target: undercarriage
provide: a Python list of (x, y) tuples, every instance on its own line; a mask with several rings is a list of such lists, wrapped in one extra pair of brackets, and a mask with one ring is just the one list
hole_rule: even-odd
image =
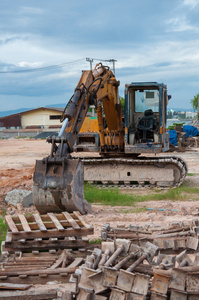
[(135, 158), (97, 158), (89, 157), (81, 159), (84, 165), (84, 181), (94, 184), (109, 185), (109, 184), (122, 187), (126, 186), (129, 188), (139, 186), (147, 186), (167, 188), (176, 188), (182, 184), (186, 176), (187, 172), (187, 166), (185, 162), (182, 158), (178, 157), (167, 156), (165, 157), (144, 157), (133, 159)]

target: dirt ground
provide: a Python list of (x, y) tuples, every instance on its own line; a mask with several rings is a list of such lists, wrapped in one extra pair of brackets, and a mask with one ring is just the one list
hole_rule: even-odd
[[(175, 221), (180, 222), (197, 218), (199, 209), (198, 201), (193, 201), (191, 195), (189, 201), (174, 201), (170, 200), (166, 201), (149, 201), (136, 204), (138, 208), (150, 208), (150, 210), (137, 213), (132, 212), (132, 207), (116, 207), (97, 205), (93, 205), (93, 213), (86, 216), (86, 220), (94, 226), (95, 234), (90, 238), (95, 238), (99, 237), (101, 228), (104, 223), (109, 223), (113, 227), (120, 225), (145, 225), (146, 223), (151, 224), (167, 224)], [(21, 189), (32, 190), (32, 176), (33, 174), (35, 161), (49, 155), (51, 145), (44, 140), (24, 139), (10, 139), (6, 140), (0, 140), (0, 214), (9, 209), (8, 208), (4, 200), (7, 193), (14, 189)], [(183, 153), (171, 153), (168, 155), (178, 155), (184, 158), (188, 165), (188, 173), (199, 173), (199, 149), (193, 148), (192, 149)], [(186, 177), (186, 183), (191, 186), (195, 187), (199, 187), (199, 175), (195, 175)], [(142, 195), (155, 192), (151, 190), (134, 189), (130, 193), (142, 194)], [(25, 211), (32, 212), (36, 209), (32, 207)], [(14, 209), (16, 214), (20, 208)]]

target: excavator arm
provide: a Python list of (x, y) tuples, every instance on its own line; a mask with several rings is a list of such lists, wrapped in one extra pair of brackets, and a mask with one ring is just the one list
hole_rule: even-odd
[[(102, 152), (107, 151), (114, 145), (117, 149), (121, 149), (124, 142), (123, 137), (121, 106), (119, 102), (118, 89), (119, 84), (110, 69), (101, 64), (97, 64), (93, 71), (83, 71), (81, 77), (73, 95), (67, 105), (61, 118), (63, 124), (58, 137), (52, 136), (48, 137), (47, 141), (52, 144), (50, 155), (42, 160), (36, 161), (35, 171), (33, 178), (33, 197), (34, 203), (40, 213), (44, 213), (52, 211), (55, 212), (66, 211), (70, 212), (77, 210), (84, 214), (91, 211), (91, 206), (84, 198), (84, 181), (83, 166), (81, 161), (72, 159), (70, 155), (77, 137), (82, 125), (89, 107), (93, 103), (96, 107), (97, 111), (101, 148)], [(107, 129), (103, 125), (103, 112), (105, 114)], [(113, 144), (113, 136), (115, 140)]]

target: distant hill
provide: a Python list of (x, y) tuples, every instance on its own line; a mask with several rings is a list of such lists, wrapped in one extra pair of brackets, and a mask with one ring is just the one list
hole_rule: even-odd
[[(36, 108), (38, 107), (33, 107), (35, 108), (22, 108), (14, 110), (4, 111), (0, 111), (0, 117), (8, 116), (14, 114), (15, 114), (26, 111), (31, 110)], [(66, 103), (59, 103), (57, 104), (58, 103), (44, 106), (45, 107), (65, 107), (66, 105)], [(170, 108), (169, 106), (168, 110), (172, 109), (176, 111), (194, 111), (193, 108), (186, 109), (178, 108)]]
[(57, 104), (47, 105), (44, 107), (65, 107), (66, 105), (66, 103), (61, 103)]
[[(34, 109), (38, 108), (36, 107), (32, 108), (20, 108), (15, 110), (1, 111), (0, 112), (0, 117), (8, 116), (10, 115), (19, 113)], [(60, 104), (55, 104), (44, 106), (45, 107), (65, 107), (66, 105), (66, 103), (58, 103)]]
[(9, 116), (10, 115), (15, 114), (26, 111), (33, 109), (34, 108), (19, 108), (21, 109), (12, 110), (4, 111), (0, 111), (0, 117)]

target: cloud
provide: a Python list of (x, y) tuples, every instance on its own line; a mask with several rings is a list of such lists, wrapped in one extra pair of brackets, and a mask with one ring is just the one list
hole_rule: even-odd
[(39, 15), (41, 15), (45, 13), (45, 10), (41, 8), (37, 7), (29, 6), (22, 6), (20, 10), (21, 13), (24, 14)]
[(14, 43), (18, 41), (24, 41), (28, 38), (27, 37), (23, 36), (14, 36), (4, 35), (4, 38), (3, 35), (1, 35), (0, 42), (0, 46), (1, 46)]
[(23, 61), (18, 63), (15, 65), (21, 68), (25, 68), (29, 69), (30, 68), (32, 69), (42, 67), (43, 64), (40, 62), (27, 62)]
[(166, 23), (168, 26), (167, 31), (182, 32), (186, 31), (195, 30), (199, 31), (199, 28), (189, 24), (189, 22), (187, 20), (186, 16), (181, 16), (179, 17), (175, 17), (166, 21)]
[(184, 5), (189, 6), (193, 9), (199, 4), (199, 1), (197, 0), (184, 0), (183, 3)]
[[(0, 71), (38, 68), (60, 64), (88, 57), (106, 59), (117, 58), (116, 69), (117, 80), (121, 80), (121, 95), (123, 92), (124, 84), (133, 80), (137, 81), (152, 80), (173, 82), (171, 78), (185, 90), (185, 80), (195, 82), (192, 78), (199, 76), (198, 72), (199, 60), (198, 53), (199, 43), (198, 39), (199, 25), (198, 13), (196, 7), (199, 1), (193, 0), (174, 1), (142, 0), (138, 1), (124, 0), (123, 5), (115, 0), (114, 7), (111, 0), (103, 1), (101, 5), (91, 0), (79, 1), (81, 0), (71, 1), (59, 0), (58, 3), (52, 0), (35, 1), (29, 0), (17, 0), (10, 6), (3, 0), (0, 4), (0, 27), (2, 34), (0, 38)], [(81, 75), (81, 70), (89, 69), (89, 63), (84, 60), (68, 65), (63, 68), (16, 74), (0, 74), (1, 85), (0, 93), (11, 99), (17, 97), (23, 100), (27, 97), (38, 103), (38, 98), (41, 106), (48, 103), (42, 101), (48, 101), (48, 96), (55, 104), (57, 99), (64, 98), (67, 93), (71, 95), (78, 82)], [(94, 61), (93, 66), (98, 62)], [(4, 105), (9, 105), (4, 101)]]

